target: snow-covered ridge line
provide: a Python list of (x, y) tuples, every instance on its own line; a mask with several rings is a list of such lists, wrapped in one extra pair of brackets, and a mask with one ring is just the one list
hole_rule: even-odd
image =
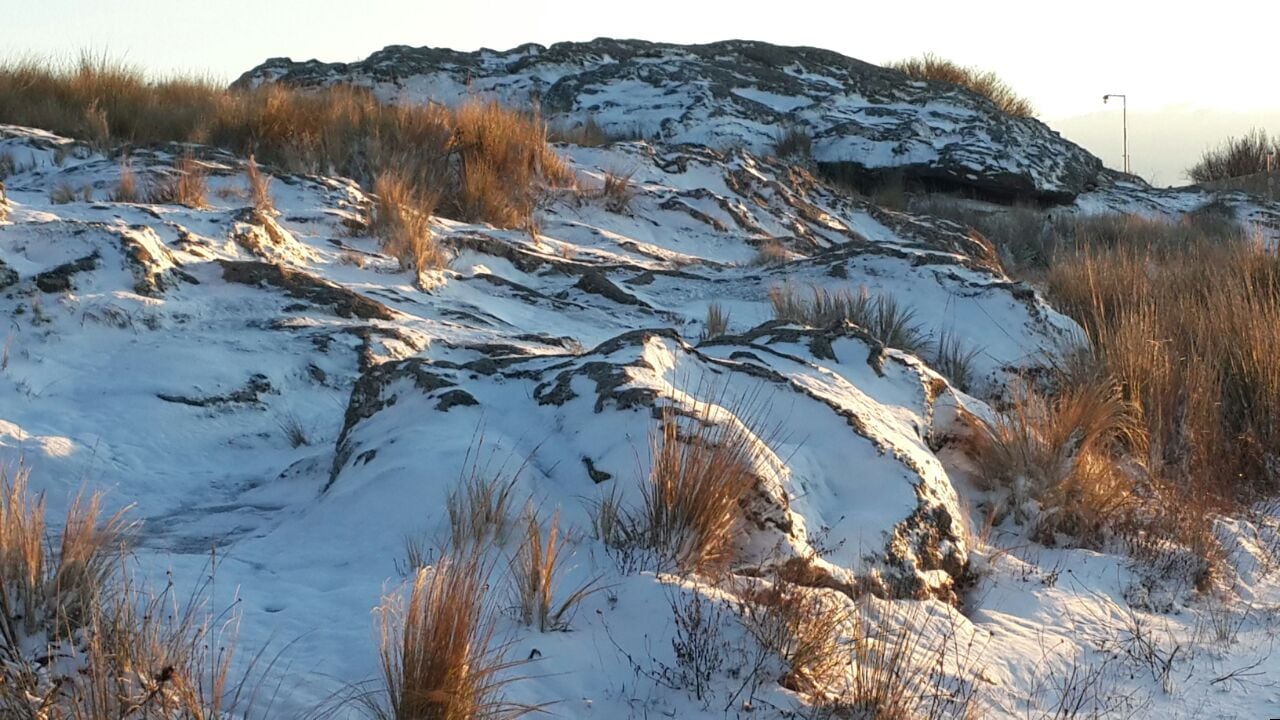
[(716, 147), (743, 147), (757, 153), (769, 152), (784, 127), (798, 129), (812, 137), (812, 158), (854, 179), (873, 184), (894, 176), (933, 187), (963, 188), (992, 198), (1068, 202), (1081, 192), (1110, 181), (1098, 159), (1034, 119), (1005, 116), (985, 97), (951, 84), (910, 80), (903, 74), (825, 50), (737, 40), (700, 45), (679, 45), (603, 38), (583, 43), (558, 43), (549, 47), (529, 44), (507, 51), (481, 50), (469, 53), (443, 49), (391, 46), (355, 63), (294, 62), (287, 58), (274, 58), (240, 76), (235, 85), (244, 88), (274, 82), (304, 87), (346, 83), (369, 87), (385, 101), (456, 104), (472, 98), (492, 98), (519, 108), (537, 104), (554, 126), (580, 126), (589, 118), (609, 133)]

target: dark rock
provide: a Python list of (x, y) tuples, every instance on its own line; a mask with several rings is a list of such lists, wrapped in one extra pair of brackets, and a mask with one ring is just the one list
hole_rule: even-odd
[(281, 288), (287, 296), (307, 301), (315, 305), (330, 306), (339, 317), (350, 318), (392, 320), (396, 315), (384, 305), (344, 287), (301, 271), (282, 265), (251, 261), (217, 260), (222, 268), (224, 281), (252, 285), (268, 285)]

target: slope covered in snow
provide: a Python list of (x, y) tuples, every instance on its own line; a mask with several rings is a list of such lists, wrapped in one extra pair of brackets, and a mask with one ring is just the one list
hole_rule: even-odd
[[(983, 417), (1011, 378), (1041, 368), (1080, 331), (1029, 287), (1005, 277), (988, 246), (947, 221), (887, 210), (825, 186), (801, 169), (743, 150), (628, 142), (605, 148), (563, 147), (579, 186), (547, 197), (533, 233), (433, 220), (451, 263), (417, 281), (368, 234), (370, 198), (347, 180), (313, 176), (276, 177), (274, 214), (249, 207), (243, 159), (197, 147), (210, 187), (208, 208), (111, 201), (122, 171), (119, 159), (38, 130), (1, 127), (0, 149), (17, 171), (5, 180), (9, 218), (0, 225), (0, 309), (7, 321), (0, 384), (0, 461), (25, 464), (56, 512), (81, 489), (100, 489), (140, 520), (138, 566), (155, 582), (170, 568), (180, 583), (197, 581), (217, 548), (213, 607), (235, 605), (245, 652), (276, 643), (289, 676), (272, 716), (305, 712), (341, 689), (378, 673), (371, 609), (403, 580), (406, 537), (433, 547), (449, 528), (446, 495), (473, 470), (515, 476), (519, 500), (560, 516), (573, 555), (562, 587), (598, 582), (562, 632), (541, 633), (505, 618), (511, 658), (534, 658), (506, 692), (564, 717), (789, 717), (820, 712), (782, 678), (741, 618), (767, 572), (795, 557), (815, 559), (806, 592), (833, 606), (855, 608), (867, 628), (920, 627), (920, 662), (944, 658), (914, 681), (942, 708), (995, 717), (1049, 716), (1072, 702), (1107, 713), (1256, 715), (1276, 701), (1269, 650), (1277, 605), (1275, 521), (1266, 515), (1221, 527), (1237, 549), (1232, 597), (1211, 600), (1108, 554), (1041, 548), (1004, 528), (985, 536), (956, 442), (961, 410)], [(643, 557), (620, 557), (592, 532), (602, 501), (634, 505), (649, 469), (649, 443), (662, 418), (696, 412), (741, 428), (757, 451), (733, 583), (669, 575)], [(915, 353), (885, 346), (864, 328), (809, 329), (774, 321), (768, 293), (791, 286), (895, 298), (934, 347), (945, 334), (975, 351), (970, 378), (940, 375), (930, 342)], [(706, 689), (680, 673), (678, 614), (692, 602), (710, 603), (722, 665), (710, 672)], [(184, 148), (135, 150), (131, 170), (143, 179), (163, 176)], [(601, 194), (606, 173), (631, 172), (625, 200)], [(727, 329), (707, 338), (711, 304), (728, 314)], [(509, 593), (509, 578), (497, 572), (493, 592)], [(687, 140), (677, 123), (664, 136)], [(532, 67), (545, 55), (525, 48)]]

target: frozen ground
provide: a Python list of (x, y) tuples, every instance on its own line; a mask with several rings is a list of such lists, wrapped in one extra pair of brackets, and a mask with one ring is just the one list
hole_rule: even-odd
[[(584, 190), (549, 197), (536, 235), (437, 220), (438, 237), (454, 257), (448, 268), (415, 282), (364, 230), (368, 200), (353, 183), (322, 177), (277, 177), (272, 188), (278, 215), (248, 210), (242, 161), (205, 151), (210, 208), (111, 202), (120, 162), (40, 131), (0, 126), (0, 155), (11, 154), (19, 171), (5, 181), (11, 213), (0, 226), (0, 342), (0, 461), (25, 464), (56, 513), (81, 490), (99, 490), (141, 522), (136, 564), (151, 581), (194, 585), (217, 557), (211, 608), (235, 607), (242, 658), (268, 645), (286, 679), (270, 715), (288, 718), (377, 673), (372, 609), (402, 582), (405, 537), (436, 539), (447, 526), (442, 499), (472, 464), (519, 475), (518, 492), (548, 513), (558, 508), (574, 552), (564, 587), (598, 577), (605, 588), (584, 600), (565, 632), (539, 633), (506, 618), (511, 657), (535, 657), (508, 693), (560, 717), (790, 717), (812, 711), (766, 664), (759, 683), (744, 680), (759, 652), (736, 617), (735, 587), (621, 569), (590, 531), (590, 507), (610, 491), (633, 498), (645, 473), (654, 408), (718, 405), (724, 422), (745, 422), (761, 447), (739, 582), (746, 587), (752, 570), (816, 552), (834, 587), (866, 587), (895, 601), (860, 598), (858, 610), (873, 627), (922, 626), (921, 656), (949, 647), (937, 686), (975, 692), (980, 717), (1052, 717), (1065, 706), (1110, 717), (1266, 717), (1280, 706), (1280, 658), (1271, 651), (1280, 622), (1277, 519), (1271, 513), (1220, 523), (1233, 570), (1214, 592), (1196, 595), (1179, 576), (1133, 566), (1121, 555), (1039, 547), (1011, 526), (986, 531), (958, 453), (950, 447), (958, 407), (980, 415), (1012, 375), (1041, 365), (1079, 331), (1028, 287), (1008, 280), (957, 225), (885, 210), (828, 190), (804, 173), (747, 153), (626, 143), (607, 149), (565, 148)], [(883, 347), (856, 329), (822, 332), (770, 323), (769, 289), (786, 283), (886, 294), (911, 308), (928, 334), (953, 333), (978, 352), (975, 376), (964, 393), (914, 355)], [(702, 696), (672, 681), (674, 609), (695, 596), (716, 604), (725, 661)], [(630, 203), (612, 210), (593, 192), (609, 170), (634, 171)], [(134, 153), (134, 169), (142, 179), (164, 172), (174, 157), (158, 150)], [(1133, 201), (1142, 188), (1081, 197), (1086, 212)], [(712, 301), (730, 314), (726, 336), (699, 341)], [(788, 250), (785, 264), (753, 264), (766, 242)], [(1194, 209), (1197, 199), (1148, 199), (1166, 213)], [(54, 205), (51, 191), (65, 185), (80, 195)], [(833, 603), (855, 603), (839, 591), (814, 589)], [(293, 446), (290, 427), (300, 429), (307, 443)], [(493, 592), (508, 592), (500, 571)]]

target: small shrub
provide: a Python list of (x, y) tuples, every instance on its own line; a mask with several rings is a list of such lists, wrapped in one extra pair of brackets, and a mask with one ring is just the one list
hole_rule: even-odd
[(486, 591), (491, 572), (479, 548), (452, 552), (434, 566), (417, 571), (411, 586), (407, 605), (395, 596), (387, 596), (380, 607), (382, 692), (365, 698), (366, 709), (378, 720), (444, 720), (516, 718), (535, 709), (504, 701), (501, 690), (511, 681), (502, 674), (519, 663), (505, 660), (505, 647), (494, 640), (498, 614)]
[(701, 335), (701, 340), (713, 339), (725, 335), (728, 329), (729, 315), (718, 302), (713, 302), (708, 305), (706, 317)]
[(246, 165), (246, 177), (250, 195), (254, 208), (263, 213), (275, 213), (274, 202), (270, 192), (271, 177), (262, 173), (253, 155), (250, 155)]
[(899, 305), (893, 298), (886, 296), (870, 296), (864, 289), (856, 295), (848, 290), (832, 293), (817, 285), (811, 286), (811, 294), (807, 299), (793, 286), (788, 284), (771, 288), (769, 295), (776, 319), (817, 328), (834, 328), (847, 322), (858, 326), (882, 344), (920, 355), (928, 346), (928, 337), (916, 322), (914, 311)]
[(812, 139), (807, 130), (800, 126), (793, 125), (779, 130), (776, 135), (773, 145), (773, 153), (780, 158), (789, 158), (793, 157), (806, 158), (811, 155)]
[(890, 63), (885, 67), (902, 72), (912, 79), (948, 83), (960, 86), (984, 96), (990, 100), (1004, 113), (1016, 117), (1035, 117), (1035, 111), (1030, 102), (1020, 96), (993, 72), (963, 66), (946, 59), (928, 53), (917, 57)]
[(1195, 183), (1204, 183), (1267, 172), (1280, 170), (1280, 137), (1272, 137), (1263, 129), (1254, 128), (1240, 137), (1230, 137), (1217, 147), (1204, 152), (1200, 160), (1187, 170), (1187, 174)]
[(723, 614), (718, 604), (695, 592), (670, 594), (668, 598), (674, 620), (675, 632), (671, 640), (676, 663), (663, 677), (670, 685), (692, 691), (697, 700), (704, 701), (710, 697), (713, 680), (725, 665), (729, 648), (722, 632)]

